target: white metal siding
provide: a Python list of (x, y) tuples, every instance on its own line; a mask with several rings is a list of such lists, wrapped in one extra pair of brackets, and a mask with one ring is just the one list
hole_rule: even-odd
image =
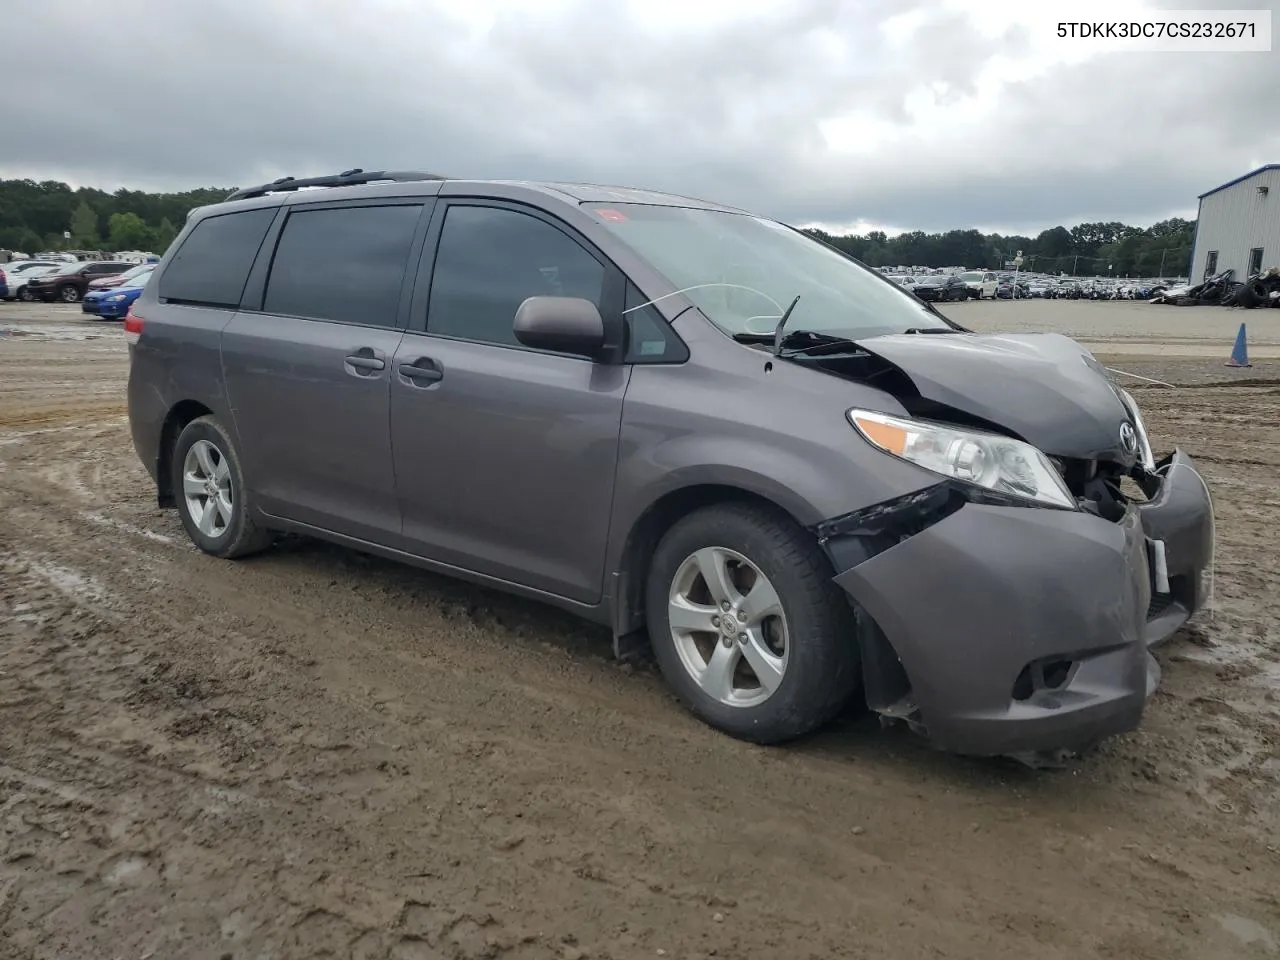
[[(1191, 283), (1202, 281), (1209, 251), (1218, 250), (1217, 273), (1230, 268), (1235, 270), (1234, 280), (1244, 280), (1247, 274), (1250, 249), (1263, 247), (1263, 270), (1280, 265), (1280, 169), (1271, 169), (1202, 198), (1192, 261)], [(1257, 192), (1262, 185), (1270, 188), (1264, 197)]]

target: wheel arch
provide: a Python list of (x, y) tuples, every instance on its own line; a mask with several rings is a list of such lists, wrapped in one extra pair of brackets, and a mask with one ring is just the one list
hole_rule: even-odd
[(645, 586), (650, 561), (661, 537), (678, 521), (701, 508), (722, 503), (743, 502), (765, 506), (785, 515), (802, 527), (809, 528), (809, 510), (797, 509), (792, 497), (780, 497), (747, 480), (736, 478), (732, 480), (692, 480), (658, 495), (635, 517), (622, 540), (612, 574), (611, 604), (615, 651), (622, 657), (627, 651), (646, 645)]
[(179, 436), (188, 424), (199, 417), (212, 415), (213, 411), (198, 401), (187, 399), (174, 404), (168, 412), (162, 424), (156, 458), (155, 471), (158, 505), (165, 508), (177, 506), (172, 486), (172, 468), (171, 459)]

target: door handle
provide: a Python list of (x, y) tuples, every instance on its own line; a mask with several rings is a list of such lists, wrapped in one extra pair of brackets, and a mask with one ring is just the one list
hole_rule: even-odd
[(416, 386), (425, 386), (438, 382), (443, 379), (444, 372), (433, 359), (425, 357), (421, 357), (410, 363), (400, 363), (397, 369), (401, 376)]
[(355, 353), (344, 358), (344, 367), (348, 373), (357, 376), (365, 376), (385, 369), (386, 365), (384, 358), (379, 352), (367, 347), (358, 349)]

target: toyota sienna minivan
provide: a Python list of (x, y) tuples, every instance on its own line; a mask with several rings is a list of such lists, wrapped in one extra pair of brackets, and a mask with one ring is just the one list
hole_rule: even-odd
[(856, 697), (879, 715), (906, 723), (944, 750), (1036, 760), (1080, 751), (1137, 725), (1160, 674), (1148, 648), (1173, 633), (1205, 603), (1214, 533), (1210, 493), (1189, 456), (1179, 450), (1157, 459), (1133, 399), (1084, 348), (1060, 334), (975, 335), (872, 269), (789, 226), (715, 203), (639, 190), (564, 183), (462, 181), (428, 174), (353, 171), (327, 178), (278, 180), (193, 211), (126, 319), (132, 361), (128, 393), (132, 440), (158, 491), (201, 551), (230, 559), (266, 549), (278, 533), (307, 534), (556, 605), (610, 627), (619, 656), (649, 647), (669, 686), (696, 716), (730, 735), (761, 743), (782, 742), (818, 728)]

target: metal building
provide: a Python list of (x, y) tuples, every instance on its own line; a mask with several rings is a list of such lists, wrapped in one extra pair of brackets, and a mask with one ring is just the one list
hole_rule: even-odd
[(1234, 270), (1234, 280), (1244, 280), (1250, 275), (1280, 264), (1280, 164), (1268, 164), (1200, 195), (1189, 278), (1192, 284), (1230, 268)]

